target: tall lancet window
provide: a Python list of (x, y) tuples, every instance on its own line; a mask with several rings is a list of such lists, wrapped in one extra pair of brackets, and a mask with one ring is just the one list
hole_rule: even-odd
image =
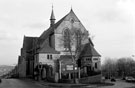
[(76, 50), (79, 51), (80, 51), (81, 47), (82, 34), (80, 30), (77, 30), (76, 33)]
[(71, 46), (70, 45), (71, 41), (70, 37), (70, 33), (69, 29), (65, 29), (63, 35), (64, 35), (63, 39), (64, 37), (64, 46), (65, 50), (69, 50)]

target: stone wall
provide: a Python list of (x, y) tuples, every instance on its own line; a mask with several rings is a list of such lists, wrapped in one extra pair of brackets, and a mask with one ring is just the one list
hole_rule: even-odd
[(18, 64), (18, 76), (21, 77), (26, 77), (26, 63), (25, 59), (21, 57), (22, 61), (21, 59), (21, 63)]
[[(85, 35), (85, 37), (86, 38), (82, 39), (82, 44), (84, 44), (88, 42), (88, 32), (83, 25), (76, 16), (75, 14), (71, 13), (69, 14), (68, 14), (61, 24), (56, 28), (54, 32), (55, 37), (54, 41), (55, 39), (55, 49), (58, 51), (63, 51), (64, 50), (63, 43), (63, 33), (65, 29), (69, 29), (70, 33), (74, 33), (76, 30), (80, 30), (83, 35)], [(74, 51), (76, 47), (75, 46), (75, 41), (72, 45), (72, 51)], [(71, 22), (71, 19), (74, 19), (74, 23)]]

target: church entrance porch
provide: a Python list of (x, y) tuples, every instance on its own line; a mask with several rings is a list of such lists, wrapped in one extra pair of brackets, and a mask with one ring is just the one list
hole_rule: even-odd
[(52, 66), (46, 64), (44, 65), (37, 65), (35, 69), (34, 70), (34, 75), (36, 79), (37, 77), (37, 80), (46, 80), (53, 76), (53, 70)]

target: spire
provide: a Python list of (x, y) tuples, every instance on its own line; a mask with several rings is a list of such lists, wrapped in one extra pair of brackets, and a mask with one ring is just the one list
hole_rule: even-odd
[(53, 10), (53, 4), (52, 7), (52, 11), (50, 19), (50, 26), (54, 25), (55, 23), (55, 18)]

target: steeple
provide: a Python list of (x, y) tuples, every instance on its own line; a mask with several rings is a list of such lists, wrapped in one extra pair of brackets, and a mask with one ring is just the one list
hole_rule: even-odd
[(55, 23), (55, 18), (53, 10), (53, 4), (52, 7), (52, 11), (50, 19), (50, 26), (53, 26)]

